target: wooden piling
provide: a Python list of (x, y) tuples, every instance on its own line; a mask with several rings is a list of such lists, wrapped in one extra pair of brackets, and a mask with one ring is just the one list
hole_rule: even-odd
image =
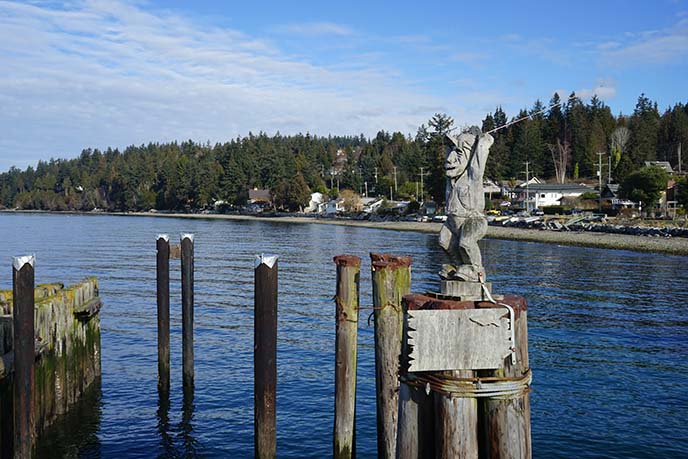
[(32, 452), (33, 421), (35, 340), (34, 311), (35, 304), (34, 297), (34, 256), (14, 257), (13, 264), (13, 315), (14, 385), (13, 394), (14, 416), (14, 459), (30, 459)]
[[(448, 395), (434, 393), (435, 403), (436, 458), (444, 458), (477, 459), (479, 454), (478, 431), (478, 400), (474, 398), (453, 397)], [(437, 372), (442, 375), (459, 378), (471, 378), (475, 376), (475, 372), (471, 370), (458, 370), (454, 371)]]
[(191, 387), (194, 383), (194, 351), (193, 347), (194, 301), (194, 234), (182, 234), (180, 238), (181, 242), (181, 284), (182, 302), (182, 362), (183, 384)]
[(169, 391), (170, 383), (170, 327), (169, 304), (169, 263), (170, 253), (169, 236), (162, 234), (157, 237), (157, 268), (156, 272), (157, 288), (157, 320), (158, 342), (158, 387), (164, 391)]
[(335, 414), (333, 438), (333, 455), (334, 459), (355, 457), (355, 417), (357, 357), (357, 334), (359, 305), (360, 271), (361, 261), (359, 257), (348, 255), (340, 255), (333, 258), (337, 268), (337, 280), (335, 301), (336, 305), (335, 381)]
[(378, 458), (395, 458), (396, 452), (399, 389), (398, 375), (402, 336), (403, 323), (402, 300), (403, 296), (410, 293), (410, 257), (401, 257), (390, 255), (370, 253), (374, 313), (377, 421), (377, 436)]
[(277, 367), (276, 363), (278, 278), (277, 256), (267, 256), (261, 255), (256, 257), (256, 263), (254, 275), (255, 301), (254, 344), (254, 426), (255, 458), (276, 458), (276, 395)]
[[(500, 459), (530, 459), (532, 455), (530, 416), (530, 396), (528, 391), (524, 390), (520, 396), (514, 396), (507, 398), (490, 398), (483, 400), (480, 407), (482, 420), (481, 425), (481, 458)], [(480, 376), (492, 376), (512, 378), (522, 378), (529, 374), (527, 318), (527, 303), (523, 297), (513, 296), (506, 296), (499, 302), (510, 305), (515, 312), (516, 363), (513, 363), (510, 357), (505, 358), (503, 368), (492, 371), (480, 372)]]

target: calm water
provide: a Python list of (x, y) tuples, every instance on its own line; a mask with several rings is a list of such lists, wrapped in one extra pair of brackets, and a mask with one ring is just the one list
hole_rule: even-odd
[[(361, 279), (362, 305), (371, 305), (368, 251), (388, 252), (413, 256), (413, 290), (434, 289), (435, 273), (444, 260), (434, 235), (321, 225), (95, 216), (0, 215), (0, 259), (6, 263), (0, 286), (11, 287), (11, 255), (37, 254), (36, 281), (74, 282), (89, 274), (98, 276), (105, 306), (102, 312), (102, 383), (88, 394), (87, 399), (39, 445), (39, 457), (251, 457), (253, 452), (253, 286), (253, 255), (263, 252), (280, 254), (278, 373), (278, 456), (292, 458), (330, 456), (333, 416), (334, 306), (331, 300), (335, 287), (333, 255), (352, 252), (364, 260)], [(534, 456), (542, 458), (604, 457), (682, 457), (688, 449), (685, 414), (688, 406), (688, 258), (684, 257), (489, 240), (482, 245), (488, 274), (497, 292), (522, 294), (529, 300), (530, 359), (533, 370), (532, 421)], [(169, 404), (158, 400), (156, 350), (155, 235), (162, 232), (177, 236), (181, 232), (196, 233), (195, 394), (181, 394), (181, 327), (178, 259), (171, 262), (172, 328), (172, 389)], [(357, 411), (357, 444), (360, 457), (375, 457), (375, 423), (373, 329), (361, 319)]]

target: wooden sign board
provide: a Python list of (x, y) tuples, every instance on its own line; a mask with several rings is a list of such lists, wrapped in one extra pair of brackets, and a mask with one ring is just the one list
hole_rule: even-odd
[(409, 359), (410, 363), (409, 372), (426, 371), (498, 369), (503, 366), (504, 359), (510, 355), (512, 346), (510, 326), (507, 310), (499, 308), (451, 310), (410, 310), (407, 314), (407, 343), (410, 350)]

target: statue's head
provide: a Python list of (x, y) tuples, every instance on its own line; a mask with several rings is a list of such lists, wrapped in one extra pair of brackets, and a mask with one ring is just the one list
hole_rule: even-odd
[(472, 149), (475, 143), (477, 135), (479, 135), (480, 131), (476, 132), (473, 128), (456, 136), (449, 134), (446, 135), (446, 149), (445, 172), (446, 176), (450, 178), (456, 178), (464, 172), (468, 163)]

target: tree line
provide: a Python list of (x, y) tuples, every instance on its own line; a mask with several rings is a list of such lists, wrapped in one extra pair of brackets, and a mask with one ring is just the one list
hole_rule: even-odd
[[(332, 194), (347, 188), (361, 194), (432, 199), (442, 205), (444, 198), (444, 135), (461, 130), (447, 114), (436, 114), (427, 123), (420, 126), (414, 136), (380, 131), (373, 139), (362, 136), (334, 136), (249, 134), (224, 143), (203, 144), (192, 141), (149, 144), (118, 149), (86, 149), (75, 159), (52, 159), (21, 170), (14, 167), (0, 175), (0, 204), (9, 208), (56, 210), (91, 210), (95, 208), (112, 211), (167, 210), (192, 210), (209, 208), (219, 201), (238, 206), (246, 204), (250, 188), (271, 189), (276, 206), (295, 211), (308, 202), (309, 193), (316, 191)], [(561, 182), (595, 177), (602, 161), (602, 176), (619, 183), (644, 166), (645, 161), (669, 161), (674, 168), (678, 163), (679, 145), (688, 145), (688, 104), (678, 103), (660, 113), (656, 103), (641, 94), (632, 115), (615, 115), (597, 96), (585, 103), (572, 94), (565, 100), (555, 93), (546, 107), (540, 100), (510, 118), (501, 107), (486, 116), (481, 127), (484, 132), (496, 129), (485, 175), (493, 180), (513, 182), (525, 179), (527, 162), (529, 175)], [(687, 169), (685, 154), (682, 169)], [(522, 120), (509, 126), (511, 120)]]

